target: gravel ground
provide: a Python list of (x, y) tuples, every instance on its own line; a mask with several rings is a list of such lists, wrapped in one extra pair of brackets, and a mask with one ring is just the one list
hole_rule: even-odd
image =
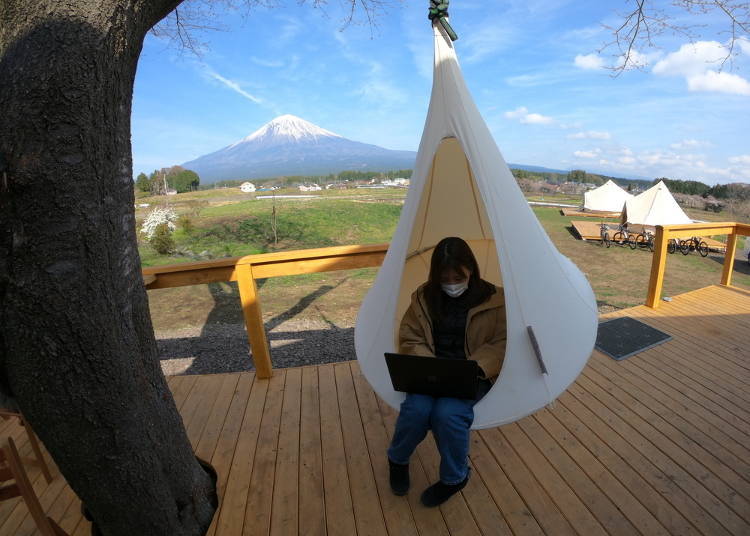
[[(158, 330), (156, 335), (162, 368), (165, 375), (226, 373), (254, 370), (246, 332), (244, 324), (211, 323), (204, 325), (172, 330)], [(339, 327), (323, 321), (306, 319), (290, 319), (267, 331), (271, 352), (272, 363), (275, 368), (284, 368), (344, 361), (356, 359), (354, 348), (354, 327)], [(599, 313), (603, 314), (618, 309), (607, 304), (599, 304)]]
[[(197, 326), (173, 330), (159, 330), (156, 335), (162, 368), (165, 375), (226, 373), (253, 370), (252, 356), (248, 347), (248, 339), (244, 324), (211, 323), (201, 327)], [(283, 368), (351, 360), (355, 359), (353, 327), (337, 327), (322, 321), (292, 319), (278, 325), (267, 334), (271, 350), (272, 363), (275, 368)]]

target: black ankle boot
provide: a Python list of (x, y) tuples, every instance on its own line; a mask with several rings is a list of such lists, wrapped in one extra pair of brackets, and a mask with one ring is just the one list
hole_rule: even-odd
[(409, 465), (396, 464), (389, 459), (390, 477), (390, 485), (393, 493), (398, 496), (404, 496), (408, 491), (410, 486), (409, 469)]
[(436, 507), (443, 503), (466, 486), (469, 478), (469, 473), (463, 481), (453, 485), (444, 484), (441, 480), (427, 488), (421, 495), (421, 501), (424, 506), (429, 507)]

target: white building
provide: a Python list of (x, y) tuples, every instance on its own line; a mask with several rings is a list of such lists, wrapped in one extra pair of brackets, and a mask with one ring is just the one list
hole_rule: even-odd
[(241, 191), (247, 193), (255, 192), (256, 188), (254, 184), (250, 182), (244, 182), (240, 187)]
[(312, 184), (308, 185), (301, 185), (299, 186), (299, 190), (304, 192), (309, 191), (318, 191), (322, 190), (321, 186), (317, 184)]

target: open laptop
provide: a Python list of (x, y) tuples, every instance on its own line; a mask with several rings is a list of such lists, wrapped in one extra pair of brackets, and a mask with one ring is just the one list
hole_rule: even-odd
[(449, 358), (429, 357), (390, 353), (384, 353), (394, 389), (402, 392), (424, 394), (436, 397), (449, 397), (467, 399), (475, 399), (478, 387), (478, 366), (474, 360)]

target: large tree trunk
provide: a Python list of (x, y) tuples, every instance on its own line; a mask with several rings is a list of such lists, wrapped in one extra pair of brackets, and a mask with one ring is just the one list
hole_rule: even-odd
[(196, 461), (159, 364), (136, 245), (130, 135), (131, 100), (136, 66), (145, 33), (181, 0), (78, 0), (74, 2), (3, 0), (0, 6), (0, 161), (6, 160), (6, 172), (0, 171), (0, 390), (14, 398), (104, 535), (198, 535), (206, 531), (215, 510), (213, 481)]

